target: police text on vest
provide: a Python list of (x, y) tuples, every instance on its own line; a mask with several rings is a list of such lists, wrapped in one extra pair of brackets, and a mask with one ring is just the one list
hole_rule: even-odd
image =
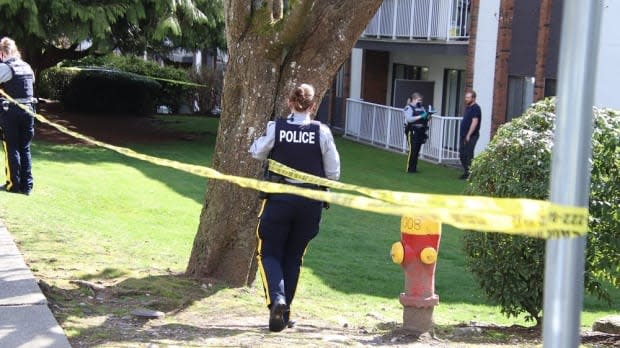
[(302, 131), (280, 130), (279, 139), (280, 142), (294, 143), (315, 144), (315, 133), (313, 132)]

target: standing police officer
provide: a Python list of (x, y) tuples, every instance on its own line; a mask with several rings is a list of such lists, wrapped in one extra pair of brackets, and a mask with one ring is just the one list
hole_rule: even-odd
[[(29, 195), (33, 187), (33, 179), (31, 169), (31, 157), (30, 146), (34, 133), (34, 117), (23, 110), (17, 105), (10, 103), (6, 100), (2, 100), (2, 109), (0, 109), (0, 127), (4, 132), (3, 144), (7, 159), (5, 163), (6, 184), (1, 187), (7, 191)], [(14, 40), (5, 37), (0, 40), (0, 87), (9, 95), (19, 103), (25, 105), (34, 112), (34, 100), (33, 96), (34, 74), (29, 64), (23, 61)]]
[(405, 128), (405, 133), (409, 147), (409, 152), (407, 162), (407, 173), (417, 173), (417, 164), (421, 147), (427, 140), (428, 118), (429, 114), (424, 108), (422, 104), (423, 96), (418, 92), (412, 94), (407, 106), (404, 109), (406, 125)]
[[(288, 194), (269, 194), (268, 198), (264, 201), (257, 230), (258, 242), (258, 262), (264, 287), (267, 305), (270, 309), (269, 330), (277, 332), (294, 325), (290, 318), (290, 307), (294, 297), (298, 281), (302, 259), (308, 244), (318, 234), (323, 202)], [(290, 92), (288, 103), (291, 113), (288, 118), (268, 122), (265, 135), (254, 141), (249, 151), (254, 158), (264, 160), (269, 157), (283, 164), (299, 171), (338, 181), (340, 174), (340, 161), (333, 137), (328, 127), (312, 119), (311, 113), (315, 108), (314, 88), (307, 84), (301, 84)], [(320, 189), (317, 185), (306, 184), (287, 178), (281, 178), (281, 182), (302, 187)]]

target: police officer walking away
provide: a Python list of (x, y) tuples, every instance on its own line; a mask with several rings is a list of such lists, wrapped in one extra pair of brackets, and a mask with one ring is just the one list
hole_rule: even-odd
[(407, 173), (417, 173), (417, 165), (421, 146), (427, 141), (428, 120), (429, 114), (422, 105), (423, 97), (420, 93), (413, 93), (411, 97), (408, 101), (408, 105), (404, 109), (406, 125), (405, 126), (405, 133), (409, 147), (409, 152), (407, 160)]
[[(290, 309), (295, 293), (299, 277), (302, 259), (308, 244), (318, 234), (323, 202), (289, 194), (270, 194), (263, 203), (257, 228), (258, 246), (258, 263), (265, 292), (266, 302), (270, 310), (269, 331), (278, 332), (295, 324), (290, 319)], [(313, 119), (312, 113), (316, 108), (315, 91), (311, 85), (302, 84), (292, 89), (287, 102), (292, 113), (287, 118), (268, 122), (265, 135), (255, 140), (249, 151), (254, 159), (264, 160), (269, 158), (300, 171), (338, 181), (340, 174), (340, 160), (330, 128)], [(271, 180), (305, 188), (322, 189), (318, 186), (304, 183), (271, 174)]]
[(464, 172), (459, 178), (464, 180), (469, 178), (469, 168), (474, 155), (474, 151), (479, 135), (481, 116), (481, 110), (479, 106), (476, 102), (476, 91), (470, 91), (465, 93), (465, 103), (466, 107), (460, 127), (460, 160), (464, 170)]
[[(3, 99), (0, 111), (0, 127), (4, 133), (3, 146), (7, 157), (5, 163), (6, 182), (1, 188), (7, 191), (29, 195), (33, 187), (33, 179), (31, 169), (31, 157), (30, 146), (34, 133), (34, 117), (23, 110), (18, 106)], [(0, 87), (9, 95), (19, 103), (24, 105), (34, 111), (34, 100), (33, 96), (34, 74), (29, 64), (23, 61), (14, 40), (5, 37), (0, 40)]]

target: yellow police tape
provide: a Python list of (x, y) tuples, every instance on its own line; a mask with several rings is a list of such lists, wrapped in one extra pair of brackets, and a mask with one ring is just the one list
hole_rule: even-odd
[(427, 194), (382, 190), (338, 182), (300, 172), (270, 159), (269, 164), (269, 171), (297, 180), (330, 188), (357, 192), (390, 204), (408, 207), (416, 215), (428, 216), (445, 223), (466, 229), (473, 229), (483, 231), (495, 231), (544, 238), (562, 236), (581, 235), (587, 233), (588, 209), (581, 207), (563, 206), (540, 200), (507, 198), (497, 198), (478, 196), (466, 196)]
[(588, 208), (556, 205), (546, 201), (468, 196), (424, 194), (383, 190), (337, 182), (299, 172), (274, 161), (270, 160), (269, 170), (294, 179), (331, 188), (361, 193), (367, 196), (355, 194), (308, 189), (289, 185), (224, 174), (208, 167), (192, 165), (139, 153), (127, 148), (112, 145), (87, 137), (48, 120), (42, 115), (34, 113), (27, 107), (16, 102), (0, 88), (0, 94), (34, 116), (39, 121), (49, 125), (64, 133), (91, 144), (105, 148), (130, 157), (166, 167), (173, 168), (207, 178), (222, 180), (244, 187), (270, 193), (283, 193), (292, 194), (366, 211), (397, 216), (412, 215), (434, 219), (460, 228), (481, 231), (498, 232), (542, 238), (557, 238), (583, 235), (588, 232)]

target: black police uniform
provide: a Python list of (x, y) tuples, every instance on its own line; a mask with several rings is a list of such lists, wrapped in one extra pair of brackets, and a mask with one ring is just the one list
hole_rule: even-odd
[[(4, 134), (3, 145), (7, 157), (5, 163), (6, 182), (4, 188), (8, 191), (29, 194), (33, 187), (33, 182), (31, 158), (30, 145), (34, 135), (34, 117), (22, 109), (17, 105), (3, 101), (3, 106), (8, 106), (7, 110), (1, 109), (0, 124)], [(2, 89), (10, 96), (34, 111), (33, 95), (34, 74), (29, 64), (18, 58), (10, 58), (2, 63), (9, 66), (12, 72), (12, 78), (1, 85)]]
[[(293, 300), (298, 282), (303, 255), (309, 242), (318, 234), (322, 208), (322, 202), (290, 194), (270, 194), (263, 204), (257, 229), (258, 241), (258, 260), (266, 297), (272, 311), (274, 305), (286, 306), (287, 311)], [(317, 121), (306, 124), (292, 124), (282, 119), (276, 122), (275, 142), (270, 157), (276, 161), (300, 171), (321, 177), (325, 177), (322, 154), (320, 146), (320, 125)], [(288, 184), (319, 189), (317, 185), (288, 183)], [(270, 330), (279, 331), (282, 327), (274, 329), (270, 320)], [(284, 321), (288, 323), (288, 312)]]
[[(427, 133), (428, 127), (428, 117), (420, 119), (413, 122), (407, 123), (405, 130), (407, 140), (409, 147), (409, 152), (407, 160), (407, 172), (412, 173), (417, 172), (417, 164), (421, 147), (426, 141), (428, 137)], [(418, 102), (414, 105), (410, 104), (405, 107), (405, 110), (410, 107), (413, 111), (412, 116), (419, 116), (425, 114), (426, 112), (422, 104)]]

